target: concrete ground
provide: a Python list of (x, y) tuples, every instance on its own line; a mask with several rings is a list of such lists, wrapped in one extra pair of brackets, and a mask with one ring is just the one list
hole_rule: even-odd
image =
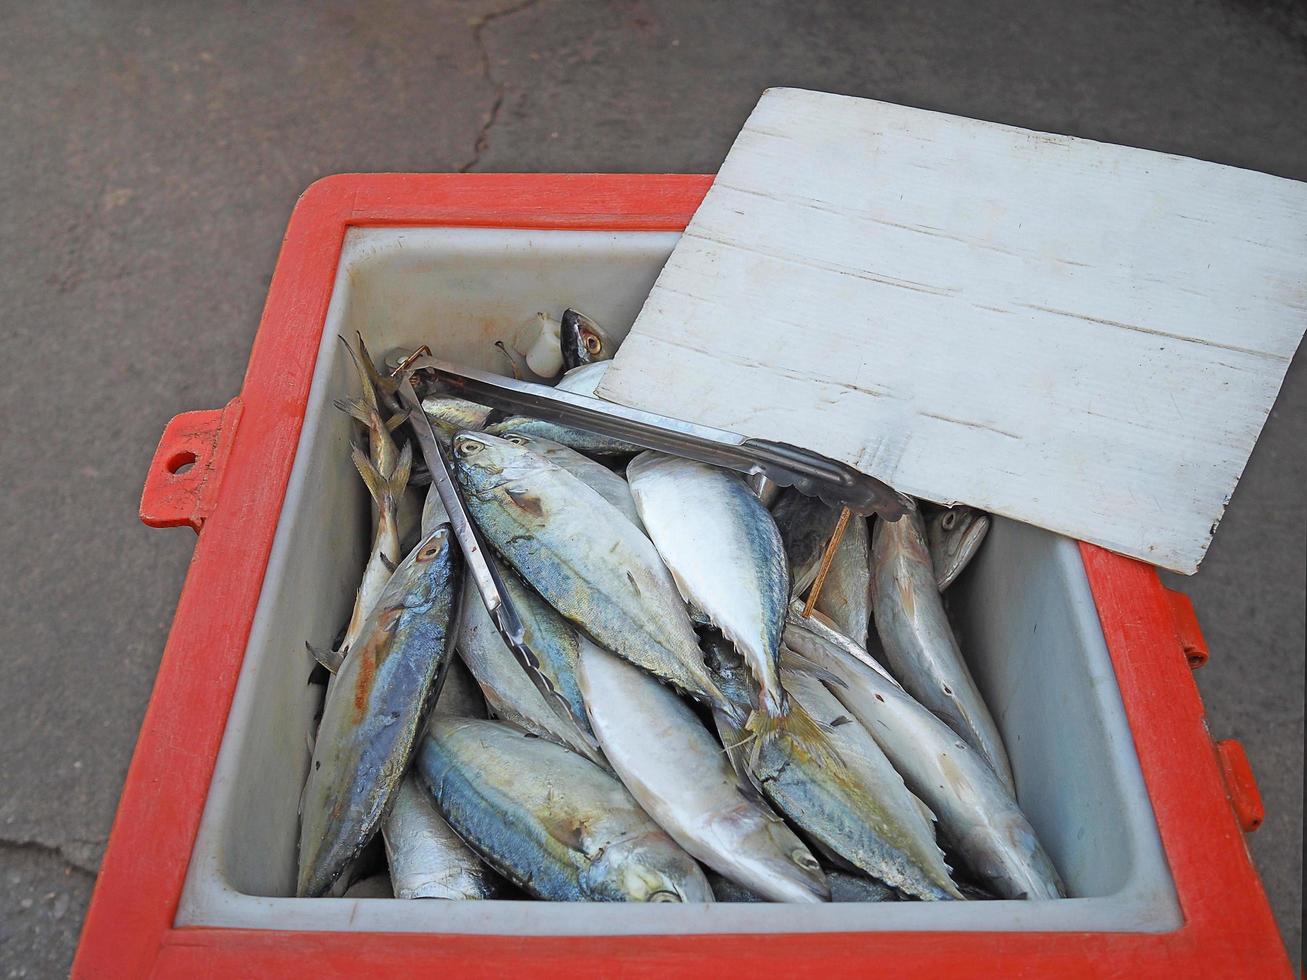
[[(4, 553), (0, 708), (0, 974), (50, 977), (66, 972), (194, 540), (189, 531), (150, 532), (134, 518), (143, 475), (163, 425), (174, 412), (219, 406), (238, 390), (286, 219), (299, 192), (318, 176), (343, 171), (714, 171), (762, 88), (782, 84), (831, 90), (1307, 178), (1307, 14), (1285, 2), (903, 4), (560, 0), (282, 4), (6, 3), (0, 24), (0, 332), (14, 358), (0, 381), (0, 415), (9, 434), (0, 444), (0, 553)], [(1177, 584), (1194, 596), (1213, 654), (1199, 677), (1214, 736), (1241, 738), (1260, 779), (1268, 820), (1249, 842), (1294, 958), (1300, 950), (1307, 366), (1298, 358), (1200, 575)]]

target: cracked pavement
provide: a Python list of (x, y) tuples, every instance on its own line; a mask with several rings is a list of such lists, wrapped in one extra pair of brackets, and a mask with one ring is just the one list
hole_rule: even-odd
[[(927, 5), (645, 2), (327, 2), (310, 6), (79, 4), (69, 1), (7, 8), (0, 43), (0, 322), (10, 350), (24, 354), (0, 383), (0, 408), (10, 433), (0, 444), (5, 684), (0, 685), (0, 976), (57, 976), (66, 970), (194, 541), (188, 531), (152, 532), (134, 519), (143, 475), (165, 421), (180, 411), (221, 406), (239, 387), (287, 218), (298, 194), (318, 176), (341, 171), (714, 171), (761, 90), (773, 84), (821, 88), (1307, 178), (1307, 130), (1300, 124), (1307, 81), (1307, 17), (1290, 2), (1210, 1), (1166, 5), (942, 3)], [(1300, 949), (1303, 730), (1304, 542), (1307, 537), (1307, 369), (1295, 364), (1200, 575), (1168, 582), (1193, 594), (1213, 655), (1199, 676), (1214, 736), (1243, 740), (1266, 798), (1267, 822), (1249, 841), (1293, 955)]]

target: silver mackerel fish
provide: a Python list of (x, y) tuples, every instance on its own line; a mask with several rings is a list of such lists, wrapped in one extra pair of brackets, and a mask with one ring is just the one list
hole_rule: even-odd
[(761, 709), (775, 717), (785, 713), (786, 697), (779, 678), (780, 639), (788, 603), (789, 582), (783, 542), (772, 517), (740, 476), (713, 466), (648, 451), (635, 458), (628, 466), (630, 489), (649, 536), (683, 596), (729, 639), (744, 657), (761, 689)]
[[(894, 817), (902, 802), (877, 799), (878, 786), (866, 780), (864, 771), (848, 766), (795, 696), (785, 725), (777, 729), (773, 738), (751, 738), (722, 711), (713, 712), (719, 733), (737, 769), (745, 773), (771, 802), (828, 852), (908, 895), (927, 900), (951, 900), (961, 896), (934, 856), (923, 866), (913, 854), (917, 843), (911, 830), (902, 826)], [(756, 687), (743, 661), (724, 640), (709, 640), (706, 644), (709, 659), (730, 696), (739, 702), (751, 703)]]
[(711, 868), (768, 900), (783, 902), (819, 902), (830, 897), (818, 861), (786, 824), (751, 790), (746, 793), (720, 745), (687, 704), (671, 690), (640, 669), (594, 646), (581, 654), (580, 679), (592, 725), (610, 762), (636, 800), (683, 848)]
[(960, 651), (942, 601), (928, 549), (924, 524), (919, 510), (912, 508), (896, 522), (876, 521), (872, 546), (873, 600), (876, 628), (893, 675), (915, 699), (938, 715), (982, 754), (1009, 790), (1014, 789), (1013, 775), (999, 731)]
[(792, 618), (784, 636), (786, 643), (824, 673), (830, 691), (878, 743), (911, 790), (931, 808), (939, 823), (941, 837), (984, 888), (1008, 899), (1052, 899), (1066, 893), (1059, 874), (1013, 796), (982, 757), (954, 731), (882, 673), (869, 669), (845, 649), (848, 642), (817, 622)]
[(489, 865), (536, 898), (558, 901), (712, 902), (712, 891), (698, 863), (657, 826), (615, 777), (569, 750), (503, 723), (434, 716), (418, 756), (417, 771), (449, 824)]
[(467, 507), (488, 541), (538, 594), (599, 644), (690, 694), (729, 711), (735, 707), (725, 700), (706, 667), (684, 602), (652, 542), (601, 495), (568, 472), (527, 448), (484, 433), (462, 433), (454, 439), (457, 477), (465, 492)]
[(435, 682), (451, 642), (450, 628), (461, 585), (462, 558), (448, 525), (441, 525), (423, 540), (396, 569), (365, 622), (357, 643), (349, 650), (327, 694), (302, 801), (297, 894), (301, 897), (318, 896), (328, 889), (378, 829), (410, 759), (436, 687)]

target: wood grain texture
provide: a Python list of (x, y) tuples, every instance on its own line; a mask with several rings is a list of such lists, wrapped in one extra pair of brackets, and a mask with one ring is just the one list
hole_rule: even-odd
[(1069, 535), (1184, 573), (1197, 570), (1307, 325), (1307, 184), (1176, 156), (1053, 135), (861, 99), (790, 89), (771, 89), (759, 102), (655, 286), (599, 392), (614, 401), (755, 436), (797, 443), (849, 463), (909, 493), (942, 503), (960, 501)]

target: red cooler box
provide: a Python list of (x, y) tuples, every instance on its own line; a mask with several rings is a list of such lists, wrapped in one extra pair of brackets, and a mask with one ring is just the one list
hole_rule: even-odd
[(1260, 800), (1239, 744), (1210, 741), (1192, 672), (1207, 654), (1188, 599), (1164, 588), (1151, 566), (999, 518), (975, 565), (950, 593), (965, 652), (1005, 737), (1023, 806), (1065, 879), (1072, 897), (1054, 902), (653, 905), (294, 898), (297, 804), (310, 757), (305, 742), (323, 689), (305, 684), (311, 665), (304, 642), (327, 643), (348, 613), (365, 555), (365, 492), (348, 459), (351, 420), (331, 406), (357, 384), (337, 337), (361, 331), (374, 352), (425, 343), (451, 361), (503, 371), (494, 341), (520, 338), (539, 312), (576, 305), (622, 336), (712, 179), (701, 175), (338, 175), (312, 185), (293, 213), (241, 393), (223, 408), (182, 414), (168, 425), (147, 477), (140, 517), (151, 526), (191, 525), (198, 541), (125, 787), (74, 967), (78, 977), (424, 975), (561, 976), (803, 975), (1076, 976), (1288, 975), (1289, 964), (1242, 836), (1261, 822)]

